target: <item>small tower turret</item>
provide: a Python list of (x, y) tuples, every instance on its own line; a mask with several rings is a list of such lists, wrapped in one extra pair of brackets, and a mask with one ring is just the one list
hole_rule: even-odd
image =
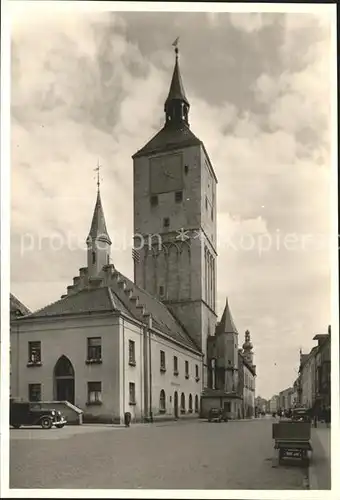
[(108, 234), (101, 200), (100, 191), (99, 171), (100, 165), (95, 169), (98, 173), (97, 182), (97, 198), (94, 210), (90, 231), (86, 241), (87, 247), (87, 259), (88, 273), (89, 277), (94, 277), (98, 275), (103, 267), (105, 265), (109, 264), (110, 258), (110, 248), (112, 243)]
[(250, 334), (249, 330), (246, 330), (245, 335), (245, 341), (243, 344), (243, 355), (246, 361), (251, 365), (253, 365), (253, 351), (252, 353), (253, 345), (250, 339)]

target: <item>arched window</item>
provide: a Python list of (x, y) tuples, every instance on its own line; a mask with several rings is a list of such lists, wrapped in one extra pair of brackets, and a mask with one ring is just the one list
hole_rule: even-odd
[(95, 251), (92, 251), (92, 264), (95, 264), (96, 262), (96, 255)]
[(195, 413), (198, 413), (199, 411), (199, 406), (198, 395), (196, 395), (195, 398)]
[(181, 413), (185, 413), (185, 396), (183, 392), (181, 395)]
[(189, 412), (192, 413), (193, 409), (193, 403), (192, 396), (190, 393), (189, 398)]
[(165, 412), (166, 410), (166, 400), (165, 391), (162, 389), (160, 392), (160, 399), (159, 406), (160, 412)]

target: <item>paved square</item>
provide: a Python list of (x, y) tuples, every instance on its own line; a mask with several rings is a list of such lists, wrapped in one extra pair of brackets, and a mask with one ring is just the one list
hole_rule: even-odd
[(273, 447), (271, 436), (271, 420), (261, 419), (246, 422), (210, 423), (202, 421), (139, 424), (128, 428), (105, 426), (86, 426), (47, 430), (29, 429), (11, 430), (10, 488), (58, 488), (129, 489), (134, 488), (161, 489), (303, 489), (304, 471), (297, 466), (272, 467)]

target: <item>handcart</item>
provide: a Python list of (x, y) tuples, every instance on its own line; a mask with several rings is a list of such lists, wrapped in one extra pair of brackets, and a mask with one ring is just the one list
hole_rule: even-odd
[(279, 450), (279, 464), (285, 457), (294, 458), (298, 458), (302, 461), (308, 460), (308, 451), (312, 451), (312, 447), (310, 443), (311, 435), (311, 424), (306, 422), (283, 421), (285, 422), (274, 423), (272, 427), (272, 437), (275, 441), (274, 449)]

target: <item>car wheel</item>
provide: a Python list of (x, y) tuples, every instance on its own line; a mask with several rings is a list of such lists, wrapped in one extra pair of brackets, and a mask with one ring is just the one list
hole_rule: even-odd
[(14, 429), (19, 429), (20, 428), (20, 424), (16, 424), (14, 425), (13, 426)]
[(65, 424), (57, 424), (56, 427), (59, 428), (63, 428)]
[(50, 418), (46, 417), (41, 420), (41, 427), (44, 429), (50, 429), (52, 426), (52, 420)]

